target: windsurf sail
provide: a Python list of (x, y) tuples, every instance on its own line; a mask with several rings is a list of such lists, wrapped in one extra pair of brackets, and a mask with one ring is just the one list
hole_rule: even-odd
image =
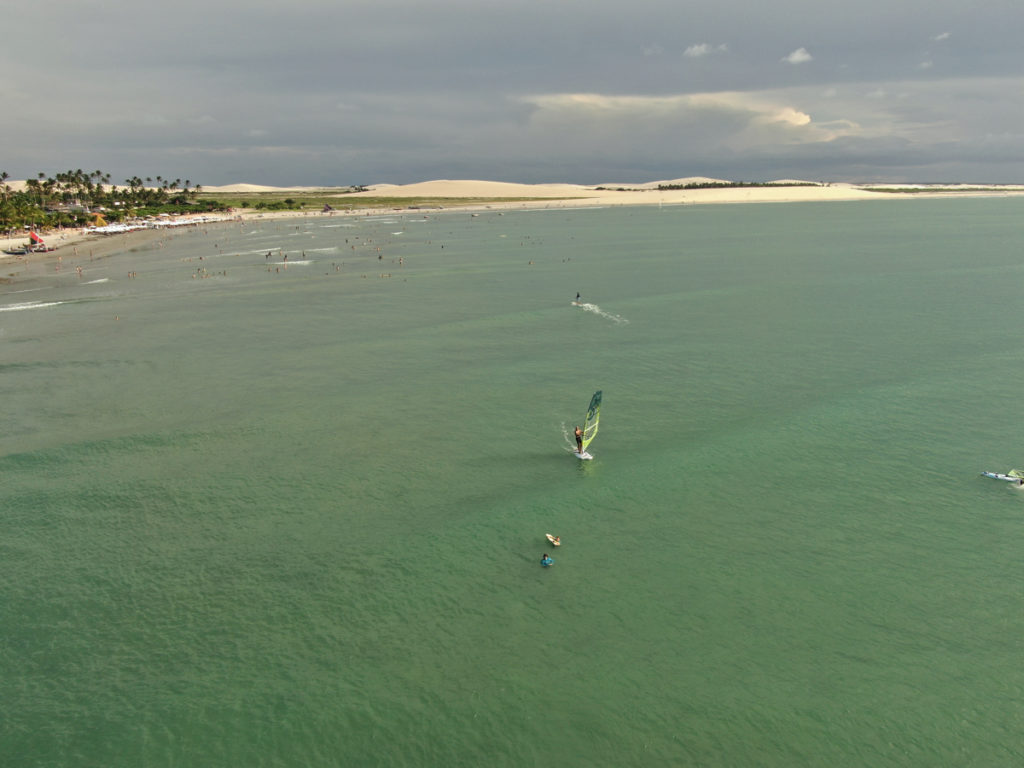
[(43, 244), (44, 242), (42, 238), (36, 233), (34, 231), (30, 231), (29, 233), (31, 241), (37, 244)]
[(587, 413), (583, 429), (582, 442), (583, 451), (585, 451), (598, 432), (600, 408), (602, 399), (602, 391), (598, 390), (592, 397)]

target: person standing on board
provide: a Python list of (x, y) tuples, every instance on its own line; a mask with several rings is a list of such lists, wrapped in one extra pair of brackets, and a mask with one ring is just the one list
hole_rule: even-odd
[(575, 438), (577, 446), (577, 453), (583, 454), (582, 436), (582, 432), (578, 424), (575, 428)]

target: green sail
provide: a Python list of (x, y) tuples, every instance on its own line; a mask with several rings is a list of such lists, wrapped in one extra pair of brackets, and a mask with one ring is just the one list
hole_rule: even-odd
[(587, 447), (594, 438), (598, 432), (600, 408), (602, 397), (602, 391), (598, 390), (593, 396), (590, 402), (583, 430), (582, 441), (583, 450), (586, 451)]

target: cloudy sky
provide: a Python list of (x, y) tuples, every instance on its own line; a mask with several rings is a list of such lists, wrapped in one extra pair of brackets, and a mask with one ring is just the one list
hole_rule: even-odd
[(0, 167), (14, 179), (78, 168), (111, 172), (116, 182), (132, 175), (186, 178), (198, 184), (347, 185), (472, 178), (522, 182), (629, 183), (699, 175), (751, 181), (791, 178), (819, 180), (1024, 183), (1024, 59), (1021, 55), (1022, 0), (530, 0), (182, 0), (159, 4), (137, 0), (38, 0), (4, 5), (0, 66)]

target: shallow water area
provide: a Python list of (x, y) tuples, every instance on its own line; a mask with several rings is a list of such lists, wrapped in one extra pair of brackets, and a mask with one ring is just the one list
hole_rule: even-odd
[[(6, 765), (593, 765), (1011, 765), (1020, 763), (1023, 491), (978, 474), (1024, 466), (1012, 410), (1024, 369), (1017, 328), (1024, 312), (1023, 201), (1011, 198), (429, 214), (230, 223), (141, 240), (101, 258), (64, 258), (60, 272), (34, 264), (0, 288), (0, 370), (8, 427), (0, 437), (3, 642), (0, 757)], [(572, 432), (596, 389), (603, 390), (602, 425), (587, 462), (572, 457)], [(555, 553), (543, 534), (562, 536)]]

